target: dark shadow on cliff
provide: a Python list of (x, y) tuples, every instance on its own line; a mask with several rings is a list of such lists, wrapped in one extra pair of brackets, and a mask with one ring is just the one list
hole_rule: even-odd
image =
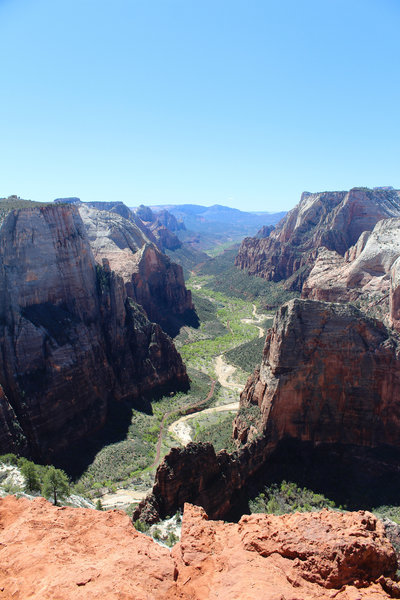
[(148, 395), (133, 400), (116, 402), (110, 402), (104, 427), (88, 439), (76, 442), (66, 451), (51, 458), (51, 464), (63, 469), (69, 476), (73, 480), (78, 479), (93, 462), (98, 452), (104, 447), (127, 439), (129, 429), (132, 419), (132, 409), (149, 415), (153, 415), (152, 404), (164, 396), (176, 391), (187, 391), (185, 387), (182, 387), (178, 390), (176, 386), (168, 385), (161, 386)]
[(400, 505), (400, 451), (388, 447), (368, 448), (340, 445), (322, 445), (315, 448), (310, 444), (297, 442), (292, 440), (281, 444), (259, 472), (249, 480), (244, 493), (237, 496), (235, 508), (228, 517), (234, 520), (249, 512), (248, 501), (262, 491), (265, 486), (286, 480), (324, 495), (335, 502), (336, 506), (342, 506), (349, 510), (371, 509), (383, 505)]
[(166, 312), (159, 317), (158, 322), (164, 331), (172, 338), (176, 337), (179, 333), (181, 328), (185, 326), (192, 327), (196, 329), (200, 327), (200, 322), (199, 318), (195, 309), (187, 309), (181, 314), (177, 315)]

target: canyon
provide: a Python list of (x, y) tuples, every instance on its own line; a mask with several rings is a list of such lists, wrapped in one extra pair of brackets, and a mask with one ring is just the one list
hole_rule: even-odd
[[(277, 588), (292, 598), (334, 597), (344, 599), (400, 596), (400, 589), (395, 580), (396, 560), (381, 523), (367, 512), (343, 514), (331, 511), (275, 517), (270, 515), (245, 516), (249, 494), (265, 482), (294, 473), (303, 483), (346, 495), (353, 487), (369, 504), (368, 489), (384, 502), (400, 484), (400, 411), (397, 400), (400, 389), (400, 300), (399, 191), (355, 189), (348, 191), (303, 196), (300, 204), (276, 229), (264, 227), (255, 243), (270, 244), (273, 251), (268, 257), (278, 270), (262, 272), (265, 279), (274, 278), (285, 261), (287, 287), (302, 288), (302, 296), (281, 305), (267, 334), (260, 365), (247, 381), (233, 425), (235, 452), (216, 451), (210, 443), (192, 443), (170, 450), (157, 469), (152, 491), (135, 509), (132, 519), (152, 524), (185, 507), (181, 540), (170, 553), (134, 530), (126, 515), (50, 507), (44, 500), (0, 499), (0, 552), (6, 583), (0, 593), (34, 596), (29, 586), (38, 581), (33, 566), (42, 563), (49, 546), (62, 559), (56, 570), (49, 568), (40, 591), (41, 598), (52, 597), (56, 588), (62, 599), (126, 593), (138, 597), (204, 598), (225, 597), (276, 597)], [(121, 203), (83, 205), (75, 201), (13, 210), (4, 215), (0, 235), (1, 270), (0, 275), (0, 452), (12, 451), (50, 462), (102, 428), (113, 402), (143, 402), (149, 392), (187, 389), (189, 383), (184, 363), (165, 331), (178, 331), (185, 319), (193, 323), (193, 303), (180, 268), (161, 252), (152, 219), (144, 222)], [(95, 549), (99, 539), (110, 538), (113, 549), (102, 548), (95, 568), (92, 559), (75, 551), (74, 577), (62, 570), (70, 552), (84, 544)], [(43, 539), (35, 541), (29, 565), (15, 559), (17, 543), (35, 539), (37, 522)], [(180, 228), (166, 213), (158, 225)], [(239, 522), (222, 524), (221, 518)], [(228, 319), (225, 331), (233, 333)], [(134, 564), (127, 568), (128, 554)]]
[(280, 516), (268, 515), (244, 515), (237, 524), (209, 520), (203, 509), (186, 504), (184, 509), (181, 540), (170, 550), (157, 544), (147, 536), (136, 531), (125, 514), (119, 511), (104, 512), (77, 508), (55, 507), (43, 499), (28, 500), (8, 497), (0, 500), (0, 594), (5, 600), (29, 598), (41, 600), (68, 600), (106, 597), (110, 599), (133, 598), (137, 600), (157, 600), (161, 598), (188, 600), (234, 599), (241, 600), (288, 598), (355, 600), (375, 600), (398, 597), (400, 589), (395, 580), (397, 562), (393, 548), (385, 536), (383, 526), (372, 514), (363, 511), (345, 514), (328, 511)]
[(111, 402), (144, 398), (147, 393), (160, 389), (180, 389), (188, 387), (188, 379), (184, 365), (170, 338), (164, 334), (159, 325), (149, 322), (142, 308), (127, 296), (123, 279), (111, 270), (108, 258), (102, 258), (102, 265), (96, 265), (85, 226), (76, 205), (56, 204), (10, 210), (4, 217), (0, 232), (1, 271), (0, 276), (0, 343), (2, 359), (0, 373), (2, 392), (0, 419), (3, 425), (0, 435), (0, 452), (14, 451), (47, 461), (103, 427)]

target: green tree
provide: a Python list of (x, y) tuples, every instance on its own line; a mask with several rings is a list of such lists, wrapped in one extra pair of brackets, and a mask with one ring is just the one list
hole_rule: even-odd
[(97, 499), (95, 508), (97, 509), (95, 510), (98, 510), (102, 511), (103, 509), (102, 503), (100, 499), (101, 498)]
[(38, 471), (36, 465), (32, 462), (24, 459), (24, 460), (20, 462), (20, 469), (21, 473), (24, 477), (25, 481), (25, 490), (31, 492), (40, 491), (41, 487)]
[(48, 498), (52, 495), (54, 500), (54, 505), (57, 505), (57, 496), (64, 496), (69, 494), (69, 483), (68, 478), (65, 472), (52, 466), (49, 466), (45, 475), (42, 488), (42, 493), (44, 497)]

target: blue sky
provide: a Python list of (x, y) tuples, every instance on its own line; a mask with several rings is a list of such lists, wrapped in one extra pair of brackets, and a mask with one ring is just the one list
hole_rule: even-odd
[(340, 189), (361, 186), (400, 185), (399, 155), (400, 73), (400, 0), (131, 0), (0, 0), (0, 57), (2, 89), (0, 96), (0, 197), (14, 194), (45, 202), (61, 196), (79, 196), (83, 200), (122, 200), (129, 205), (182, 203), (223, 204), (247, 210), (279, 211), (291, 208), (298, 202), (301, 192)]

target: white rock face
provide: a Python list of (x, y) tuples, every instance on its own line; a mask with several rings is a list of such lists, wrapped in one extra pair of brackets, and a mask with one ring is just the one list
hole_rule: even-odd
[[(400, 255), (400, 218), (383, 219), (377, 223), (372, 232), (367, 231), (362, 233), (356, 244), (347, 251), (344, 257), (335, 252), (320, 247), (318, 254), (318, 258), (303, 288), (303, 297), (328, 301), (360, 301), (364, 308), (383, 307), (387, 318), (389, 313), (388, 302), (392, 267)], [(382, 316), (381, 309), (378, 316)]]

